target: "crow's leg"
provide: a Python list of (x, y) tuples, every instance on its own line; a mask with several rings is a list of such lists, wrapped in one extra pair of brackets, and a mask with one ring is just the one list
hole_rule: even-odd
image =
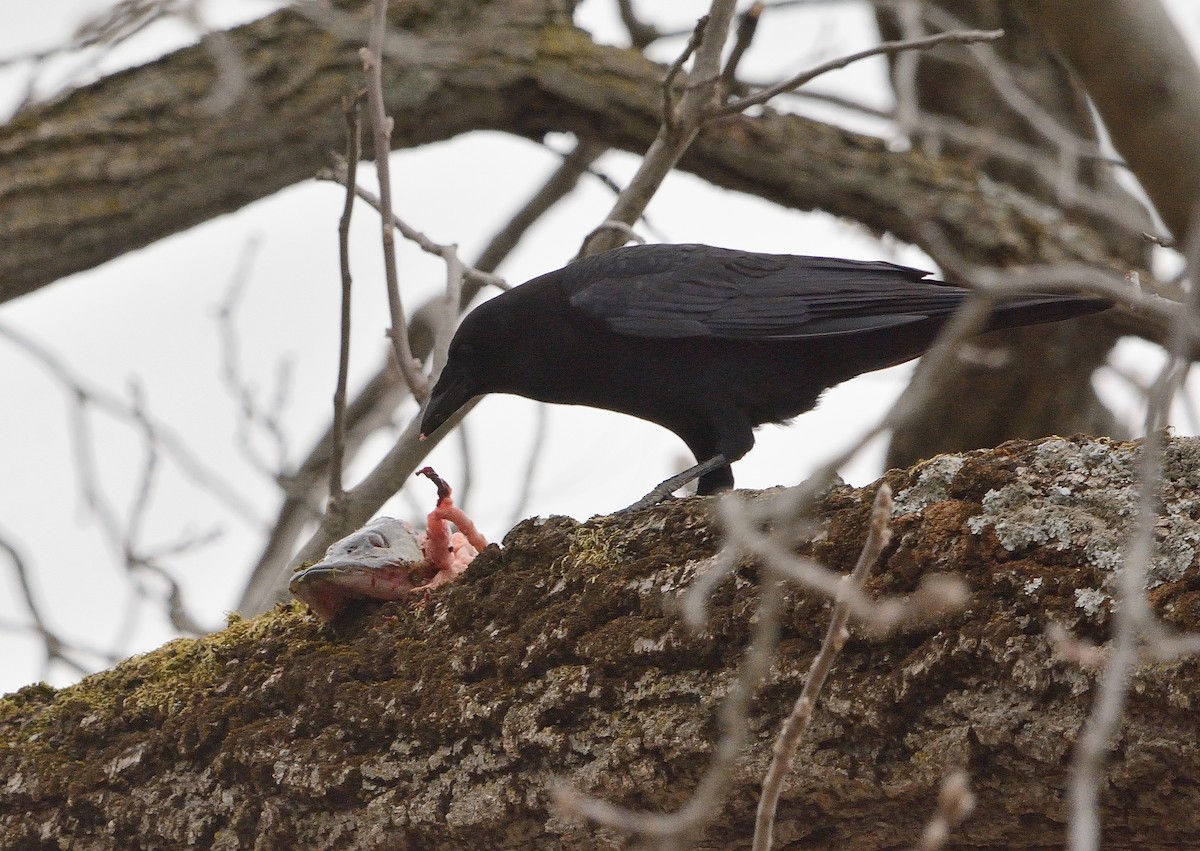
[(691, 481), (698, 479), (697, 495), (708, 495), (733, 488), (735, 482), (730, 464), (743, 457), (754, 445), (753, 424), (742, 410), (734, 405), (713, 405), (694, 416), (703, 424), (698, 429), (679, 428), (676, 424), (663, 424), (682, 438), (699, 463), (659, 484), (644, 497), (626, 508), (621, 513), (642, 509), (657, 503)]
[(723, 455), (719, 454), (665, 480), (639, 500), (615, 513), (628, 513), (653, 506), (693, 480), (703, 477), (709, 473), (719, 477), (723, 472), (728, 481), (725, 490), (732, 485), (732, 475), (727, 461)]

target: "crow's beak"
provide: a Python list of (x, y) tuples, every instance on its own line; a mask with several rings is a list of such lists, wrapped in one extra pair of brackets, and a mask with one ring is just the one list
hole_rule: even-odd
[(422, 438), (432, 435), (439, 428), (460, 408), (473, 398), (477, 394), (470, 389), (464, 379), (457, 375), (449, 375), (444, 372), (431, 393), (422, 418), (421, 433)]

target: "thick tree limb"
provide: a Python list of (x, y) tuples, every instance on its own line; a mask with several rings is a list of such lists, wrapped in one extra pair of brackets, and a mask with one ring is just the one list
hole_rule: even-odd
[[(749, 633), (759, 571), (745, 562), (710, 600), (707, 633), (696, 638), (678, 622), (678, 596), (718, 548), (708, 498), (668, 503), (631, 517), (526, 522), (429, 602), (368, 604), (335, 632), (292, 605), (199, 640), (180, 640), (60, 691), (34, 685), (0, 702), (0, 845), (10, 847), (158, 848), (200, 846), (320, 848), (337, 835), (340, 848), (619, 848), (620, 837), (566, 820), (548, 808), (549, 788), (560, 779), (612, 802), (669, 809), (687, 799), (710, 756), (714, 712)], [(966, 846), (996, 848), (1061, 846), (1065, 832), (1063, 794), (1071, 747), (1091, 700), (1095, 676), (1053, 656), (1046, 629), (1057, 622), (1082, 639), (1105, 640), (1119, 552), (1136, 516), (1135, 445), (1058, 438), (938, 459), (886, 477), (896, 494), (893, 541), (868, 589), (873, 594), (910, 593), (929, 572), (960, 572), (974, 589), (967, 609), (882, 641), (853, 632), (828, 682), (778, 809), (778, 848), (896, 848), (916, 841), (948, 769), (966, 768), (979, 805), (953, 836)], [(1192, 709), (1200, 699), (1196, 660), (1185, 659), (1139, 667), (1101, 802), (1105, 839), (1114, 847), (1192, 847), (1200, 833), (1200, 736)], [(829, 617), (826, 601), (796, 594), (783, 621), (783, 651), (752, 710), (751, 743), (733, 778), (735, 792), (696, 848), (726, 848), (748, 844), (757, 794), (776, 728), (798, 693)], [(1196, 555), (1178, 543), (1200, 537), (1192, 506), (1200, 442), (1179, 438), (1168, 443), (1157, 553), (1150, 565), (1151, 604), (1173, 627), (1196, 630)], [(819, 535), (799, 550), (845, 571), (859, 554), (874, 490), (838, 486), (819, 504)]]
[[(342, 41), (292, 12), (284, 11), (228, 32), (228, 42), (243, 58), (249, 77), (246, 99), (238, 107), (214, 116), (198, 108), (217, 78), (205, 47), (188, 48), (20, 113), (0, 130), (0, 300), (12, 298), (239, 207), (313, 175), (341, 145), (340, 102), (359, 83), (358, 44)], [(549, 131), (568, 131), (605, 145), (643, 153), (659, 128), (662, 68), (631, 51), (599, 46), (561, 20), (556, 4), (517, 0), (479, 4), (463, 1), (426, 9), (400, 3), (391, 23), (423, 45), (417, 64), (390, 57), (384, 67), (386, 108), (396, 119), (392, 145), (407, 148), (486, 128), (537, 138)], [(718, 185), (752, 193), (796, 209), (821, 209), (860, 221), (872, 229), (919, 242), (913, 221), (932, 215), (951, 223), (954, 238), (979, 246), (977, 254), (1001, 265), (1040, 255), (1040, 260), (1080, 259), (1103, 263), (1110, 259), (1103, 243), (1086, 233), (1056, 234), (1059, 212), (1023, 209), (1001, 189), (983, 187), (972, 169), (912, 153), (891, 153), (882, 142), (800, 118), (768, 114), (760, 118), (736, 117), (706, 127), (679, 165)]]
[(1194, 129), (1200, 125), (1200, 68), (1159, 0), (1021, 0), (1016, 5), (1035, 23), (1066, 59), (1082, 81), (1103, 120), (1117, 150), (1126, 159), (1175, 237), (1183, 238), (1192, 223), (1200, 193), (1200, 139)]

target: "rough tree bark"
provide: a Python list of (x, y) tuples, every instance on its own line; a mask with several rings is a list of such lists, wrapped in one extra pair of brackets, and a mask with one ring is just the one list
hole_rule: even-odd
[[(674, 614), (682, 591), (720, 544), (709, 498), (674, 501), (622, 519), (527, 521), (479, 558), (461, 581), (416, 604), (367, 604), (337, 631), (290, 605), (199, 640), (180, 640), (60, 691), (33, 685), (0, 702), (0, 846), (17, 848), (618, 848), (622, 839), (548, 810), (548, 788), (559, 779), (634, 807), (677, 807), (694, 787), (713, 747), (713, 712), (742, 649), (757, 596), (755, 566), (746, 562), (711, 602), (708, 634), (691, 636)], [(1064, 834), (1063, 787), (1070, 749), (1091, 701), (1095, 678), (1052, 655), (1043, 631), (1054, 622), (1085, 638), (1103, 640), (1112, 608), (1113, 575), (1134, 518), (1137, 445), (1082, 438), (1010, 443), (995, 450), (948, 456), (885, 477), (896, 493), (895, 535), (870, 586), (875, 594), (908, 592), (929, 572), (958, 572), (973, 588), (966, 609), (883, 640), (852, 636), (828, 683), (781, 806), (776, 848), (892, 848), (911, 844), (934, 807), (938, 782), (954, 766), (968, 769), (980, 804), (953, 839), (974, 848), (1061, 846)], [(1137, 672), (1102, 802), (1106, 845), (1155, 849), (1200, 844), (1200, 733), (1192, 711), (1200, 697), (1196, 659), (1145, 666)], [(734, 794), (697, 847), (745, 847), (774, 730), (795, 697), (829, 615), (827, 602), (795, 594), (785, 618), (782, 652), (753, 711), (751, 745), (734, 778)], [(1169, 442), (1150, 595), (1158, 614), (1180, 629), (1200, 628), (1200, 527), (1193, 507), (1200, 480), (1200, 439)], [(854, 563), (875, 489), (837, 486), (821, 500), (819, 533), (801, 549), (840, 569)]]

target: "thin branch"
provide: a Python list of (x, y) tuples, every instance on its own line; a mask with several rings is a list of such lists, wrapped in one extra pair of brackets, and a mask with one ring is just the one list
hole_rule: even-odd
[(869, 531), (854, 570), (842, 579), (843, 590), (838, 593), (828, 628), (818, 653), (811, 663), (804, 687), (790, 714), (781, 727), (773, 748), (771, 762), (762, 784), (763, 788), (756, 816), (753, 851), (768, 851), (772, 845), (772, 836), (778, 802), (791, 762), (811, 718), (820, 692), (836, 658), (849, 636), (847, 625), (851, 609), (845, 598), (844, 589), (862, 590), (873, 566), (891, 539), (892, 492), (886, 482), (879, 487), (873, 505)]
[[(409, 225), (393, 213), (390, 218), (393, 227), (406, 239), (412, 242), (427, 253), (438, 256), (445, 260), (460, 263), (455, 245), (437, 243), (422, 232)], [(511, 288), (504, 278), (486, 270), (479, 264), (472, 266), (463, 265), (462, 275), (478, 287), (487, 286), (494, 286), (503, 291)], [(332, 168), (322, 169), (315, 175), (316, 179), (330, 181), (346, 186), (347, 166), (340, 158)], [(356, 196), (382, 215), (383, 211), (381, 197), (356, 184), (354, 191)]]
[[(288, 364), (286, 359), (281, 360), (274, 398), (266, 407), (260, 406), (253, 388), (242, 375), (239, 338), (235, 320), (238, 304), (247, 289), (252, 267), (260, 246), (259, 238), (251, 237), (246, 242), (238, 258), (225, 295), (217, 307), (217, 322), (221, 356), (220, 377), (228, 394), (238, 407), (235, 442), (245, 460), (264, 475), (276, 480), (285, 475), (289, 453), (286, 434), (280, 420), (287, 394)], [(274, 445), (275, 459), (273, 464), (260, 456), (254, 445), (254, 431), (256, 427), (261, 429)]]
[(49, 627), (48, 621), (39, 608), (30, 580), (31, 570), (17, 548), (8, 541), (6, 536), (0, 535), (0, 550), (7, 554), (15, 572), (24, 602), (33, 622), (31, 627), (13, 624), (10, 629), (19, 632), (33, 631), (41, 640), (45, 656), (42, 669), (43, 678), (47, 678), (51, 664), (56, 661), (62, 662), (80, 675), (90, 674), (94, 669), (68, 656), (71, 649), (87, 654), (107, 664), (117, 661), (119, 655), (73, 644), (63, 639)]
[(408, 333), (408, 325), (400, 293), (393, 233), (390, 171), (389, 162), (393, 121), (386, 113), (382, 83), (382, 62), (383, 46), (387, 31), (387, 0), (373, 0), (373, 12), (368, 46), (360, 51), (366, 80), (369, 111), (375, 146), (375, 159), (380, 189), (381, 234), (391, 325), (389, 333), (401, 373), (413, 396), (420, 402), (428, 396), (429, 386), (412, 354)]
[(837, 472), (877, 436), (902, 426), (921, 411), (940, 377), (956, 368), (957, 354), (963, 344), (981, 328), (990, 310), (990, 302), (1001, 296), (1033, 291), (1070, 291), (1102, 295), (1166, 321), (1178, 317), (1186, 323), (1193, 341), (1197, 339), (1198, 324), (1178, 304), (1142, 291), (1127, 279), (1111, 271), (1078, 264), (999, 270), (978, 267), (962, 258), (935, 228), (922, 227), (922, 242), (942, 267), (954, 271), (958, 279), (973, 283), (979, 297), (970, 299), (946, 326), (931, 349), (920, 359), (913, 380), (881, 420), (869, 428), (850, 446), (821, 465), (801, 484), (784, 492), (778, 500), (765, 503), (758, 511), (764, 521), (773, 517), (785, 520), (804, 513), (815, 497), (832, 482)]
[[(668, 814), (638, 812), (593, 799), (567, 788), (555, 790), (555, 801), (570, 814), (671, 846), (694, 836), (721, 808), (736, 759), (745, 741), (751, 699), (765, 677), (778, 646), (783, 595), (780, 580), (790, 578), (783, 563), (769, 556), (759, 559), (764, 571), (760, 585), (762, 597), (752, 620), (755, 631), (736, 680), (719, 709), (721, 734), (708, 769), (689, 801), (676, 812)], [(847, 619), (858, 608), (887, 611), (889, 605), (905, 607), (905, 619), (935, 615), (965, 602), (966, 592), (960, 580), (929, 581), (927, 591), (911, 595), (922, 602), (918, 605), (893, 600), (859, 607), (855, 600), (865, 599), (862, 588), (866, 575), (887, 542), (891, 510), (890, 491), (884, 484), (876, 497), (870, 532), (853, 573), (847, 578), (820, 567), (833, 581), (818, 589), (837, 601), (829, 633), (814, 663), (796, 714), (782, 736), (770, 778), (766, 783), (767, 809), (774, 809), (770, 797), (777, 797), (786, 766), (821, 686), (845, 637)], [(703, 616), (703, 598), (733, 570), (743, 553), (757, 551), (755, 542), (763, 537), (762, 522), (749, 522), (751, 513), (782, 517), (778, 508), (750, 512), (744, 499), (731, 494), (720, 501), (719, 512), (727, 537), (721, 550), (705, 570), (697, 575), (684, 601), (685, 617), (692, 625)], [(791, 541), (802, 531), (794, 513), (769, 536), (778, 542)], [(773, 823), (773, 814), (763, 812), (760, 823)], [(789, 502), (781, 495), (767, 501), (776, 504)], [(867, 610), (868, 619), (877, 614)]]
[(710, 19), (707, 14), (699, 18), (684, 49), (669, 67), (664, 77), (662, 85), (662, 125), (668, 135), (674, 135), (676, 124), (676, 107), (674, 97), (674, 83), (676, 78), (682, 70), (685, 63), (694, 54), (704, 35)]
[[(305, 532), (309, 522), (320, 517), (318, 506), (325, 481), (331, 435), (327, 429), (287, 484), (287, 495), (239, 601), (239, 611), (249, 615), (265, 610), (285, 587), (296, 540)], [(473, 269), (468, 267), (461, 302), (469, 304), (485, 281), (484, 276), (495, 270), (533, 224), (576, 187), (581, 176), (605, 148), (581, 141), (540, 189), (526, 203), (494, 237), (479, 256)], [(347, 450), (354, 453), (368, 436), (390, 421), (391, 413), (405, 395), (389, 359), (348, 406)], [(324, 523), (312, 536), (304, 551), (320, 551), (351, 530), (354, 523), (363, 524), (387, 497), (374, 504), (366, 500), (357, 508), (361, 512), (340, 525)], [(415, 313), (413, 324), (431, 328), (443, 315), (440, 304), (431, 301)], [(405, 481), (424, 455), (414, 459), (412, 468), (402, 476)], [(365, 195), (362, 189), (355, 189), (360, 198)], [(432, 333), (427, 344), (432, 348)], [(351, 511), (344, 503), (343, 512)]]
[(438, 430), (423, 441), (419, 440), (420, 432), (420, 417), (415, 417), (403, 430), (389, 451), (364, 478), (358, 485), (345, 493), (338, 517), (326, 514), (320, 526), (286, 565), (290, 568), (319, 559), (330, 544), (367, 521), (370, 515), (399, 489), (429, 452), (473, 409), (478, 400), (473, 400), (462, 407)]
[[(895, 122), (900, 133), (907, 139), (912, 139), (919, 131), (922, 119), (918, 89), (918, 73), (920, 54), (915, 51), (906, 51), (897, 55), (892, 65), (893, 87), (896, 99), (894, 110)], [(926, 34), (921, 13), (922, 3), (917, 0), (903, 0), (895, 6), (893, 11), (900, 25), (900, 35), (905, 39), (919, 38)]]
[(653, 839), (661, 843), (683, 841), (697, 833), (718, 814), (726, 794), (735, 762), (745, 743), (750, 703), (769, 670), (779, 642), (780, 621), (784, 596), (781, 583), (768, 577), (761, 583), (761, 595), (750, 645), (739, 667), (738, 674), (717, 711), (721, 731), (709, 766), (690, 800), (676, 812), (667, 814), (638, 812), (589, 797), (569, 788), (554, 789), (554, 801), (569, 814), (588, 819), (609, 827)]
[(936, 851), (945, 846), (950, 834), (974, 809), (977, 800), (970, 788), (970, 778), (965, 770), (959, 769), (951, 772), (944, 778), (939, 794), (937, 810), (933, 818), (927, 825), (916, 847), (916, 851)]
[(624, 222), (615, 220), (606, 220), (597, 226), (585, 237), (584, 244), (588, 243), (602, 233), (610, 233), (619, 234), (623, 236), (618, 245), (624, 245), (630, 242), (634, 242), (640, 245), (645, 244), (646, 240), (636, 232), (632, 226)]
[(739, 17), (736, 31), (734, 44), (721, 75), (721, 86), (724, 91), (729, 91), (735, 83), (737, 70), (745, 53), (749, 48), (756, 33), (765, 5), (761, 2), (756, 2)]
[(457, 427), (456, 432), (459, 442), (459, 450), (461, 461), (460, 483), (457, 488), (457, 501), (465, 513), (470, 502), (475, 481), (474, 470), (475, 470), (474, 455), (471, 448), (470, 431), (468, 424), (464, 421)]
[[(988, 80), (998, 95), (1016, 112), (1029, 122), (1030, 126), (1044, 138), (1056, 145), (1073, 160), (1083, 157), (1094, 158), (1104, 156), (1104, 149), (1097, 141), (1080, 136), (1062, 123), (1058, 118), (1025, 92), (1014, 78), (1007, 63), (986, 45), (974, 43), (966, 45), (971, 57), (984, 69)], [(960, 19), (942, 8), (929, 4), (923, 4), (925, 13), (934, 25), (947, 30), (960, 29), (964, 23)]]
[(136, 542), (140, 539), (141, 528), (150, 505), (155, 480), (159, 467), (159, 456), (153, 430), (146, 413), (141, 385), (136, 380), (130, 379), (129, 386), (132, 410), (143, 437), (142, 444), (145, 448), (145, 456), (142, 470), (126, 520), (122, 537), (122, 546), (125, 552), (126, 561), (131, 562), (137, 549)]
[(525, 466), (521, 489), (508, 518), (508, 524), (510, 528), (523, 519), (528, 508), (540, 463), (544, 456), (544, 448), (550, 411), (545, 403), (538, 403), (535, 408), (535, 426)]
[(344, 104), (344, 116), (347, 127), (347, 136), (345, 166), (345, 199), (338, 230), (341, 289), (340, 338), (337, 382), (333, 402), (332, 442), (329, 469), (330, 478), (328, 510), (336, 510), (336, 503), (343, 494), (342, 473), (345, 451), (346, 425), (346, 391), (350, 350), (352, 280), (350, 261), (350, 231), (355, 195), (357, 167), (360, 155), (359, 97), (355, 96)]
[(449, 347), (461, 309), (466, 267), (459, 257), (457, 244), (450, 244), (442, 247), (442, 256), (446, 265), (446, 286), (441, 313), (441, 320), (435, 329), (430, 374), (430, 381), (436, 381), (448, 359)]
[[(982, 129), (949, 116), (923, 112), (920, 116), (920, 128), (926, 134), (950, 139), (959, 145), (978, 153), (1032, 166), (1046, 178), (1047, 185), (1055, 182), (1051, 178), (1061, 172), (1063, 158), (1049, 156), (1045, 150), (1020, 140), (1003, 135), (993, 130)], [(1142, 208), (1119, 202), (1109, 194), (1098, 190), (1081, 181), (1075, 181), (1069, 194), (1059, 194), (1058, 201), (1063, 210), (1088, 212), (1097, 216), (1117, 227), (1156, 245), (1171, 248), (1170, 239), (1146, 233), (1147, 221)], [(830, 105), (851, 113), (898, 125), (898, 129), (907, 136), (912, 135), (903, 129), (907, 118), (902, 114), (906, 97), (903, 93), (903, 69), (898, 67), (897, 98), (901, 103), (892, 111), (878, 109), (834, 93), (805, 90), (784, 91), (781, 96)], [(1096, 154), (1077, 153), (1080, 160), (1102, 163), (1128, 171), (1128, 164), (1120, 157), (1101, 150)], [(765, 88), (768, 83), (752, 83), (753, 88)]]
[[(673, 121), (664, 123), (642, 160), (637, 172), (604, 220), (622, 222), (630, 226), (638, 220), (665, 177), (672, 170), (697, 134), (714, 102), (721, 71), (721, 55), (736, 5), (735, 0), (713, 0), (700, 41), (696, 47), (691, 76), (693, 82), (685, 87), (677, 108), (669, 111)], [(619, 247), (623, 242), (613, 231), (595, 233), (585, 241), (580, 250), (579, 257)]]
[(1145, 592), (1150, 563), (1157, 545), (1156, 533), (1163, 466), (1164, 434), (1171, 401), (1178, 392), (1187, 373), (1187, 358), (1194, 340), (1193, 326), (1200, 314), (1200, 288), (1197, 283), (1200, 266), (1200, 208), (1196, 210), (1188, 236), (1185, 260), (1190, 285), (1186, 291), (1186, 301), (1172, 323), (1168, 359), (1151, 389), (1145, 424), (1146, 432), (1139, 461), (1139, 512), (1134, 534), (1128, 545), (1119, 575), (1113, 632), (1093, 707), (1076, 744), (1068, 786), (1070, 817), (1068, 844), (1071, 851), (1094, 851), (1100, 847), (1099, 796), (1105, 758), (1120, 727), (1131, 676), (1139, 654), (1138, 640), (1160, 633)]
[(652, 25), (646, 24), (637, 17), (632, 5), (632, 0), (616, 0), (622, 21), (630, 37), (631, 46), (638, 50), (642, 50), (661, 37), (660, 32)]
[[(464, 57), (463, 48), (445, 39), (438, 39), (435, 43), (412, 32), (399, 28), (390, 28), (383, 34), (382, 53), (388, 57), (399, 57), (414, 64), (436, 67), (461, 61)], [(287, 0), (288, 8), (329, 33), (349, 43), (362, 42), (362, 17), (356, 7), (352, 12), (338, 7), (325, 0)]]
[(760, 105), (783, 93), (799, 87), (826, 73), (843, 68), (853, 63), (872, 56), (893, 54), (911, 50), (924, 50), (944, 44), (953, 43), (963, 44), (994, 40), (1003, 36), (1003, 30), (965, 30), (945, 32), (921, 38), (888, 42), (884, 42), (871, 48), (832, 60), (753, 94), (719, 106), (709, 114), (713, 118), (737, 114), (752, 106)]
[[(126, 401), (98, 386), (91, 385), (75, 374), (56, 356), (31, 338), (7, 326), (0, 325), (0, 337), (6, 338), (47, 369), (67, 392), (76, 406), (92, 405), (118, 419), (136, 423), (139, 417)], [(242, 497), (233, 485), (222, 480), (219, 474), (206, 466), (168, 426), (158, 422), (152, 422), (153, 436), (185, 475), (199, 487), (215, 497), (240, 519), (261, 528), (265, 525), (258, 515), (257, 509), (246, 499)]]
[[(779, 576), (807, 591), (842, 602), (872, 635), (883, 635), (901, 623), (933, 617), (962, 606), (970, 593), (960, 578), (948, 575), (927, 575), (912, 595), (876, 600), (865, 593), (860, 586), (845, 584), (843, 574), (793, 552), (790, 540), (808, 533), (795, 519), (787, 524), (788, 535), (762, 534), (762, 508), (740, 500), (722, 500), (718, 516), (732, 549), (757, 556)], [(690, 625), (702, 624), (707, 596), (714, 586), (709, 580), (710, 568), (696, 582), (686, 598), (686, 609)]]
[(197, 108), (211, 115), (218, 115), (230, 109), (241, 100), (249, 86), (249, 73), (245, 60), (227, 33), (208, 26), (200, 14), (200, 2), (184, 2), (177, 7), (176, 15), (185, 21), (196, 35), (198, 43), (209, 53), (214, 67), (214, 80), (206, 96), (197, 104)]
[[(511, 253), (525, 233), (554, 205), (577, 187), (580, 177), (585, 174), (607, 149), (605, 146), (580, 138), (572, 150), (562, 156), (562, 163), (545, 182), (492, 238), (476, 260), (474, 269), (468, 269), (468, 281), (474, 281), (473, 271), (494, 271), (503, 259)], [(463, 303), (469, 303), (474, 299), (475, 291), (464, 292)], [(597, 174), (598, 179), (604, 180), (604, 176)]]

